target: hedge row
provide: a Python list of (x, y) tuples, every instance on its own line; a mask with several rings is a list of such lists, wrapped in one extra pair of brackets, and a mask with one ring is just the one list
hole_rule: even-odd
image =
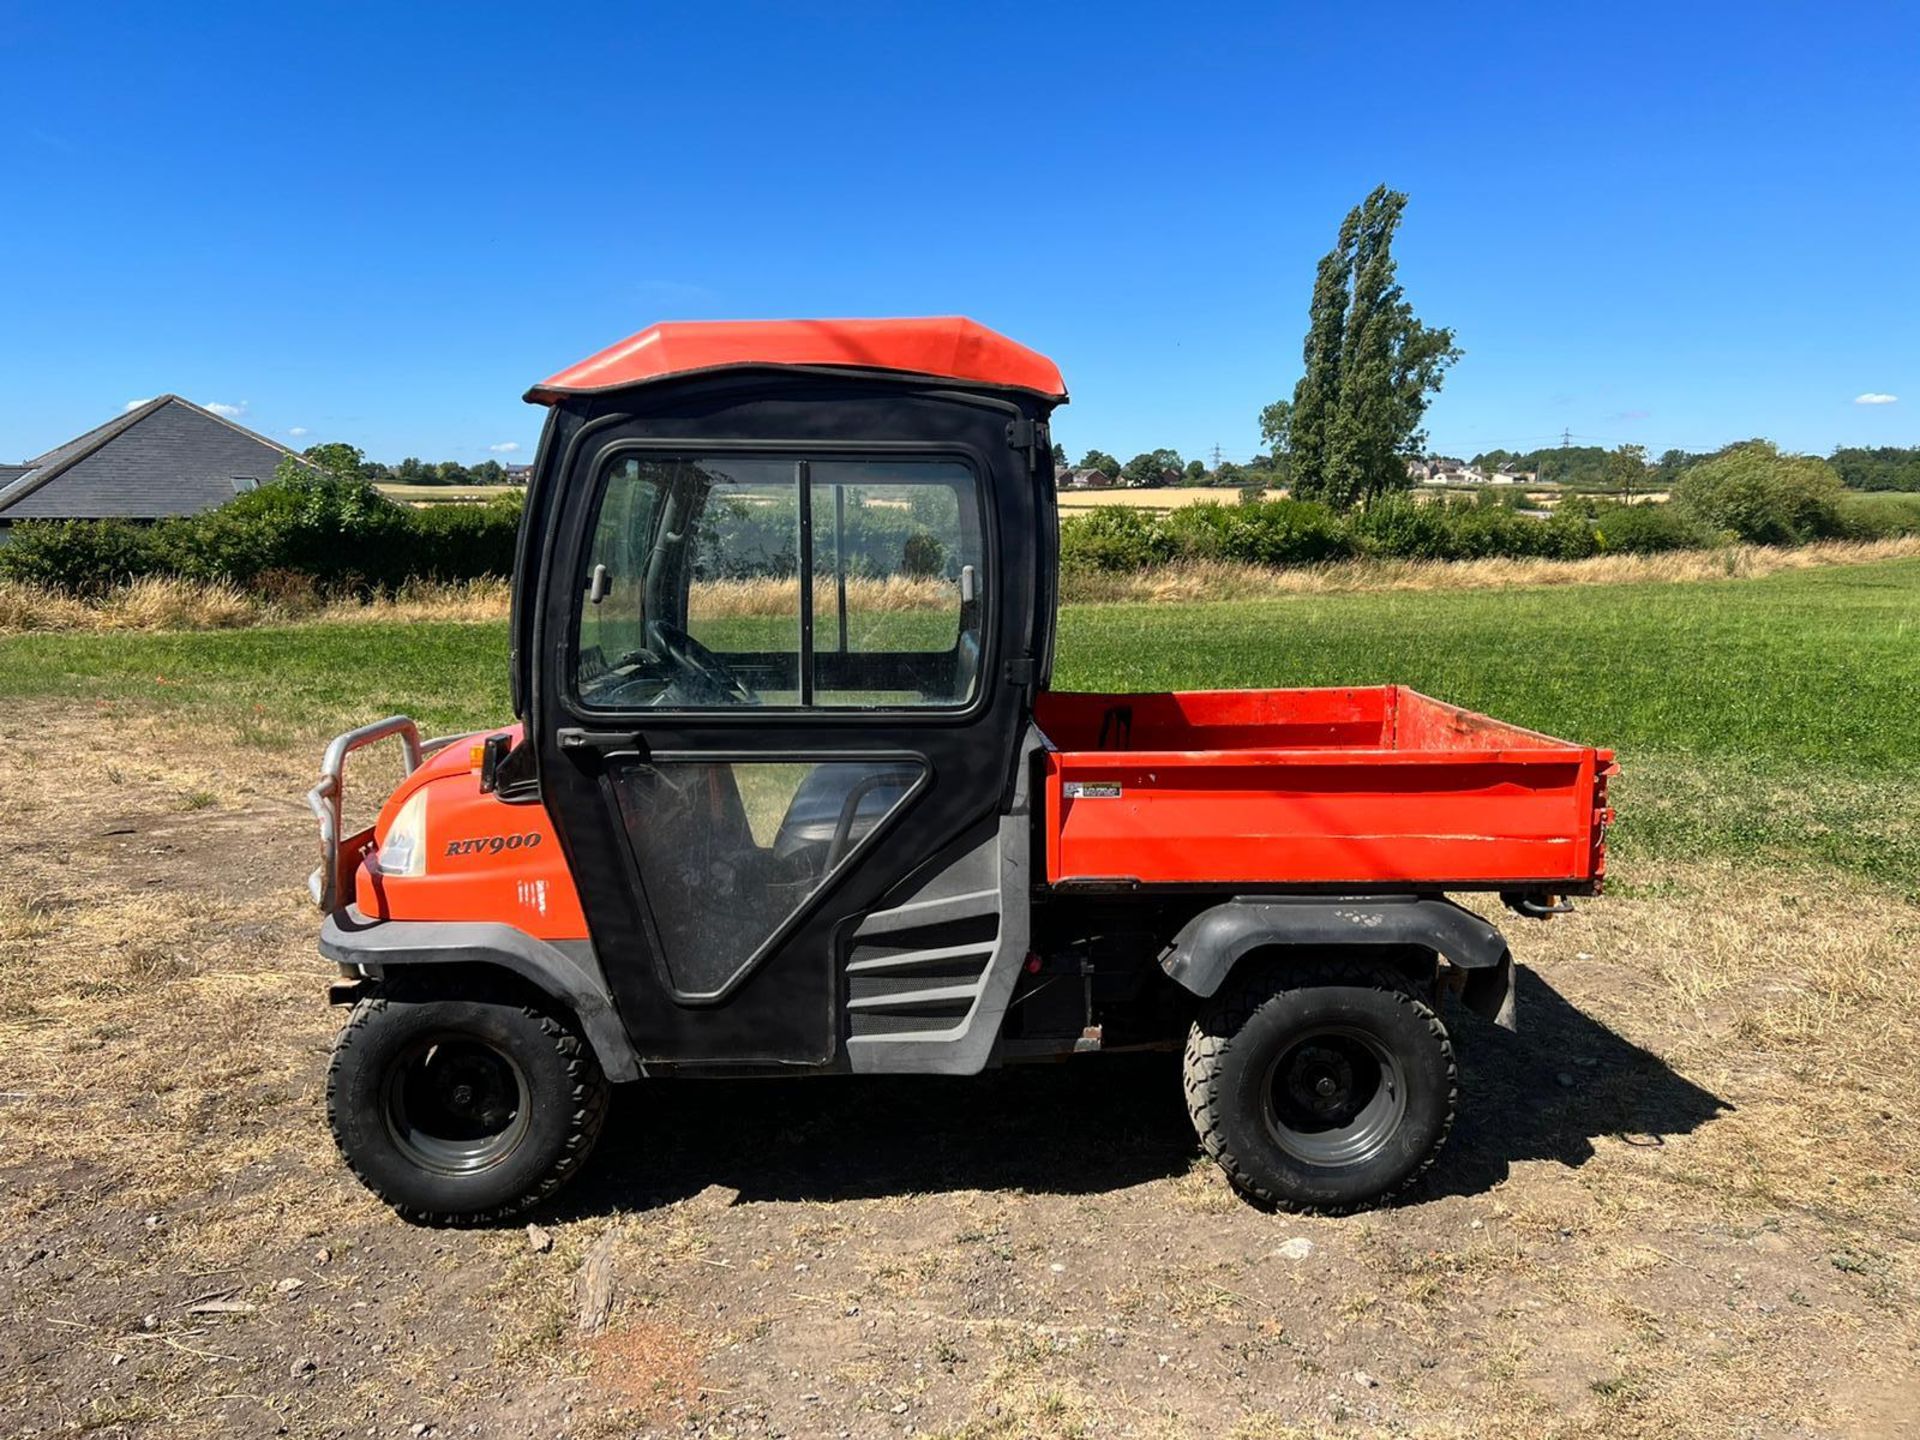
[(1112, 571), (1139, 570), (1174, 561), (1224, 561), (1279, 567), (1310, 565), (1355, 558), (1453, 560), (1497, 557), (1573, 559), (1603, 553), (1648, 553), (1705, 546), (1715, 537), (1670, 506), (1569, 506), (1548, 518), (1530, 517), (1504, 505), (1391, 497), (1359, 512), (1337, 513), (1318, 503), (1283, 499), (1232, 506), (1198, 504), (1160, 515), (1138, 509), (1106, 506), (1062, 523), (1061, 560), (1068, 567)]
[[(1386, 498), (1364, 510), (1339, 513), (1313, 502), (1282, 500), (1189, 506), (1166, 515), (1108, 506), (1062, 522), (1062, 563), (1082, 570), (1135, 571), (1174, 561), (1221, 561), (1282, 568), (1357, 558), (1448, 560), (1498, 557), (1571, 559), (1606, 553), (1647, 553), (1713, 546), (1731, 540), (1784, 545), (1833, 536), (1869, 538), (1920, 531), (1920, 509), (1896, 503), (1906, 497), (1847, 495), (1826, 463), (1754, 442), (1689, 469), (1669, 503), (1631, 507), (1568, 496), (1550, 517), (1523, 514), (1493, 492), (1471, 499)], [(401, 507), (361, 481), (318, 477), (292, 466), (273, 483), (204, 514), (143, 525), (120, 521), (22, 522), (0, 548), (0, 575), (87, 597), (148, 574), (223, 581), (267, 592), (289, 583), (334, 592), (392, 589), (413, 580), (457, 581), (510, 575), (522, 501), (516, 490), (478, 506)], [(952, 563), (938, 539), (957, 527), (952, 493), (938, 490), (901, 504), (849, 504), (838, 537), (849, 574), (942, 574)], [(717, 576), (793, 573), (794, 504), (722, 501), (712, 510), (702, 571)], [(816, 516), (815, 538), (835, 534), (833, 516)]]
[(77, 595), (97, 595), (137, 577), (167, 575), (269, 589), (289, 575), (328, 591), (392, 589), (416, 579), (455, 581), (510, 574), (521, 507), (520, 492), (509, 492), (480, 505), (445, 505), (414, 509), (393, 504), (369, 484), (328, 478), (283, 478), (206, 513), (145, 524), (114, 520), (20, 523), (0, 550), (0, 575)]

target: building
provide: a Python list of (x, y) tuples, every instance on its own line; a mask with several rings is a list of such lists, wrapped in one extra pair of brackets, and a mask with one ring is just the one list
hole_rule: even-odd
[(1087, 469), (1073, 468), (1061, 472), (1057, 481), (1057, 487), (1061, 489), (1103, 489), (1112, 488), (1115, 483), (1114, 478), (1097, 469)]
[(267, 481), (293, 451), (176, 395), (161, 395), (24, 464), (0, 466), (0, 534), (17, 521), (40, 519), (121, 519), (145, 521), (209, 510)]

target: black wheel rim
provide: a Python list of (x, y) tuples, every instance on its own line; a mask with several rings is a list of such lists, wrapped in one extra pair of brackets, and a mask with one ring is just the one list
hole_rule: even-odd
[(529, 1127), (530, 1101), (527, 1079), (514, 1059), (483, 1040), (464, 1035), (439, 1035), (416, 1043), (392, 1066), (387, 1077), (384, 1112), (390, 1137), (412, 1164), (443, 1175), (466, 1175), (500, 1163), (520, 1144)]
[(1403, 1069), (1386, 1044), (1365, 1031), (1348, 1027), (1325, 1027), (1298, 1038), (1270, 1064), (1263, 1085), (1265, 1119), (1272, 1138), (1291, 1158), (1319, 1167), (1343, 1167), (1364, 1163), (1380, 1152), (1402, 1124), (1408, 1107)]

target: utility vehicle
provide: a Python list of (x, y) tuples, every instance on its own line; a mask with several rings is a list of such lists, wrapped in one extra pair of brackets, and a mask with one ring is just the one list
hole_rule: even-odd
[[(1499, 892), (1519, 914), (1542, 917), (1601, 887), (1611, 754), (1509, 726), (1396, 687), (1100, 695), (1053, 690), (1058, 528), (1048, 418), (1067, 393), (1046, 358), (965, 319), (659, 324), (533, 387), (527, 398), (550, 407), (519, 533), (511, 623), (512, 725), (429, 744), (400, 716), (334, 739), (310, 799), (321, 825), (321, 951), (342, 968), (331, 999), (351, 1008), (328, 1071), (330, 1125), (353, 1171), (408, 1218), (431, 1223), (484, 1222), (541, 1202), (582, 1167), (602, 1126), (610, 1082), (710, 1076), (973, 1074), (989, 1066), (1135, 1048), (1184, 1049), (1185, 1096), (1201, 1141), (1242, 1193), (1268, 1205), (1336, 1213), (1391, 1195), (1432, 1163), (1455, 1113), (1456, 1073), (1441, 997), (1513, 1025), (1513, 958), (1499, 931), (1445, 892)], [(343, 774), (350, 753), (397, 739), (409, 771), (368, 830), (342, 834)]]

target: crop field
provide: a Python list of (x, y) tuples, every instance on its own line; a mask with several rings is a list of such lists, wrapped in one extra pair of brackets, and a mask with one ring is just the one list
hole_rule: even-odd
[(1122, 488), (1092, 489), (1062, 489), (1057, 497), (1063, 516), (1107, 505), (1167, 511), (1198, 503), (1235, 504), (1238, 500), (1237, 489), (1231, 486), (1212, 487)]
[(502, 496), (519, 493), (524, 487), (505, 485), (428, 485), (380, 484), (375, 487), (385, 496), (400, 503), (414, 506), (436, 504), (481, 504)]
[[(527, 1230), (415, 1231), (360, 1191), (334, 1157), (320, 1108), (332, 1013), (302, 887), (314, 841), (301, 794), (331, 732), (400, 710), (438, 733), (505, 717), (504, 623), (414, 617), (147, 633), (26, 633), (0, 637), (0, 1434), (395, 1436), (1230, 1436), (1892, 1437), (1912, 1434), (1920, 1403), (1920, 805), (1920, 558), (1731, 579), (1287, 593), (1209, 602), (1077, 604), (1062, 611), (1057, 685), (1105, 690), (1393, 682), (1621, 754), (1609, 893), (1550, 925), (1502, 921), (1525, 968), (1516, 1036), (1450, 1012), (1462, 1065), (1463, 1115), (1434, 1173), (1400, 1205), (1344, 1220), (1267, 1215), (1241, 1204), (1197, 1153), (1169, 1057), (1104, 1057), (956, 1080), (714, 1082), (625, 1088), (593, 1171)], [(576, 1285), (589, 1253), (612, 1265), (613, 1323), (601, 1336), (576, 1331)], [(365, 808), (388, 780), (372, 765), (349, 780)]]

